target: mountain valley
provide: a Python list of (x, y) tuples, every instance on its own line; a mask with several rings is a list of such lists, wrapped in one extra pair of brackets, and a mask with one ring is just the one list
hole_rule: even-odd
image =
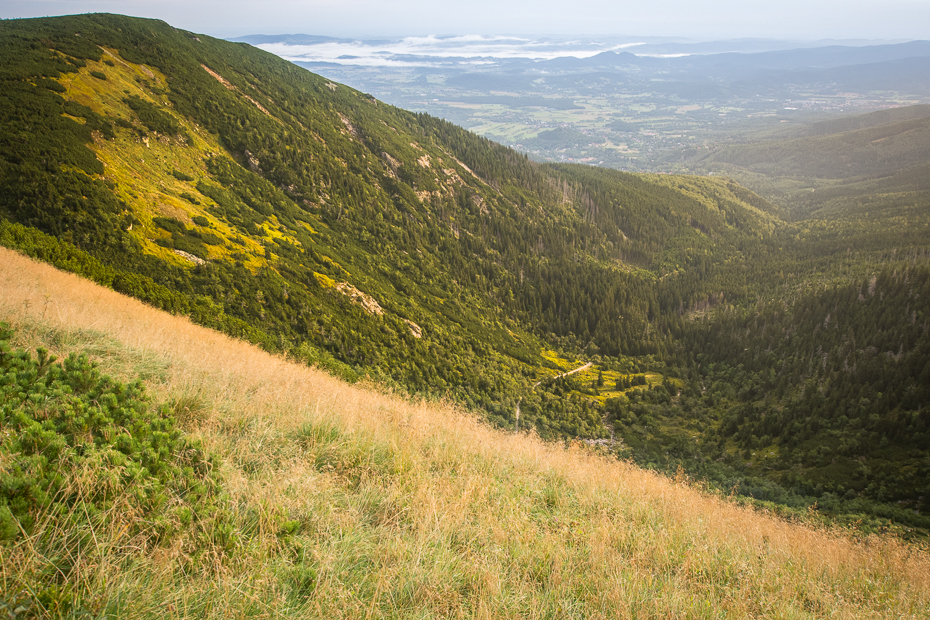
[[(679, 168), (715, 176), (637, 174), (574, 164), (544, 164), (427, 114), (404, 111), (251, 47), (173, 28), (162, 22), (106, 15), (3, 22), (0, 109), (0, 244), (304, 364), (315, 365), (349, 382), (368, 381), (406, 394), (458, 403), (502, 429), (520, 429), (548, 440), (581, 440), (648, 468), (690, 476), (785, 515), (814, 517), (919, 539), (930, 531), (930, 315), (930, 224), (925, 107), (901, 108), (751, 144), (676, 153)], [(590, 362), (584, 373), (555, 377)]]

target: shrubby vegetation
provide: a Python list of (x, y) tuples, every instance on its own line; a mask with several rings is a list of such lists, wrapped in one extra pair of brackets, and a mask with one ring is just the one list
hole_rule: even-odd
[(32, 545), (55, 550), (41, 570), (5, 575), (3, 601), (11, 616), (47, 613), (61, 615), (86, 612), (69, 586), (80, 579), (83, 549), (94, 546), (96, 532), (119, 532), (133, 553), (158, 547), (167, 548), (180, 540), (192, 566), (204, 551), (233, 550), (237, 542), (223, 498), (217, 460), (179, 429), (174, 413), (166, 406), (153, 406), (140, 383), (123, 384), (101, 374), (85, 355), (71, 355), (61, 362), (40, 347), (35, 356), (9, 346), (10, 331), (0, 323), (0, 460), (3, 474), (0, 486), (0, 545), (8, 546), (29, 538)]
[(169, 539), (176, 521), (199, 527), (213, 519), (216, 508), (212, 503), (218, 492), (214, 460), (203, 452), (200, 445), (185, 438), (167, 408), (154, 409), (140, 384), (123, 385), (101, 375), (86, 357), (70, 356), (60, 363), (41, 348), (34, 359), (28, 352), (11, 350), (8, 340), (10, 333), (0, 324), (0, 369), (2, 376), (0, 423), (6, 432), (3, 443), (5, 477), (0, 498), (0, 536), (7, 540), (31, 535), (37, 513), (47, 517), (65, 510), (64, 518), (96, 520), (113, 508), (115, 501), (128, 502), (145, 516), (134, 523), (135, 528), (147, 522), (151, 529), (146, 533), (155, 543)]

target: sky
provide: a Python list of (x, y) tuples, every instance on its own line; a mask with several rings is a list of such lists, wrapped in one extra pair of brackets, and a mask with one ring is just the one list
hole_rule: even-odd
[(0, 19), (96, 12), (107, 12), (161, 19), (177, 27), (226, 39), (251, 34), (288, 34), (297, 33), (347, 37), (477, 34), (527, 34), (660, 36), (704, 40), (743, 38), (773, 38), (798, 40), (847, 39), (903, 40), (930, 39), (930, 0), (784, 0), (759, 3), (748, 0), (485, 0), (20, 0), (0, 0)]

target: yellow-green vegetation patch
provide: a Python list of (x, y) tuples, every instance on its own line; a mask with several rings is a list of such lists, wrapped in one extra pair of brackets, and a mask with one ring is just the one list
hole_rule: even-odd
[(643, 374), (646, 378), (648, 385), (652, 385), (657, 383), (661, 383), (663, 379), (663, 375), (659, 373), (655, 372), (645, 372), (641, 374)]
[(552, 350), (542, 350), (540, 354), (543, 358), (560, 368), (566, 370), (570, 368), (571, 361), (562, 357), (556, 352)]
[(325, 288), (335, 288), (336, 284), (335, 280), (324, 274), (314, 272), (314, 276), (321, 286)]
[[(156, 91), (167, 93), (167, 82), (164, 75), (156, 69), (141, 65), (129, 63), (121, 59), (117, 51), (105, 49), (102, 61), (85, 60), (87, 66), (74, 73), (62, 74), (58, 81), (68, 89), (65, 97), (87, 106), (99, 114), (114, 117), (131, 118), (130, 110), (123, 100), (130, 95), (135, 95), (152, 103), (164, 107), (170, 107), (167, 97), (158, 95)], [(107, 80), (101, 80), (91, 74), (94, 72), (102, 72), (107, 76)], [(103, 64), (108, 59), (114, 66)]]
[(733, 183), (727, 179), (693, 176), (656, 175), (646, 175), (649, 179), (658, 184), (673, 187), (712, 211), (720, 211), (722, 202), (735, 203), (755, 214), (768, 231), (774, 230), (776, 218), (772, 215), (747, 202), (743, 197), (734, 193)]
[(339, 270), (347, 277), (351, 275), (343, 266), (329, 256), (323, 255), (320, 257), (323, 264), (335, 269)]
[(62, 116), (83, 125), (87, 123), (86, 119), (82, 117), (74, 116), (70, 114), (66, 113), (62, 113), (61, 116)]
[[(194, 227), (193, 217), (206, 220), (211, 235), (219, 238), (221, 243), (205, 244), (208, 260), (240, 260), (244, 266), (254, 272), (268, 262), (262, 245), (210, 213), (217, 203), (197, 190), (198, 180), (212, 178), (203, 161), (225, 151), (210, 134), (181, 115), (175, 114), (167, 100), (167, 82), (161, 73), (146, 66), (130, 63), (120, 58), (117, 50), (106, 50), (101, 62), (88, 61), (86, 66), (75, 73), (63, 75), (58, 81), (67, 89), (63, 96), (117, 122), (112, 140), (96, 140), (92, 147), (104, 167), (104, 178), (113, 183), (115, 193), (131, 207), (135, 221), (129, 231), (141, 244), (145, 252), (175, 265), (190, 267), (194, 263), (170, 249), (155, 242), (171, 236), (153, 222), (156, 217), (169, 218)], [(131, 96), (147, 102), (172, 119), (185, 135), (166, 135), (146, 131), (127, 101)], [(283, 238), (296, 246), (297, 240), (282, 233), (277, 219), (273, 218), (261, 227), (268, 238)], [(102, 80), (91, 73), (103, 71), (108, 79)]]
[(289, 234), (288, 229), (281, 224), (276, 215), (271, 214), (264, 223), (259, 226), (270, 240), (283, 240), (299, 248), (303, 248), (301, 244), (293, 235)]

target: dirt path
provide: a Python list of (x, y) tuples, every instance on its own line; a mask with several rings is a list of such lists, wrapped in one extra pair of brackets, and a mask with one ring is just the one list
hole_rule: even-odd
[[(557, 375), (552, 379), (557, 379), (583, 371), (591, 367), (594, 364), (590, 362), (572, 370)], [(522, 396), (518, 401), (515, 408), (516, 430), (519, 430), (520, 411), (520, 404), (522, 401)], [(545, 379), (537, 382), (533, 385), (533, 389), (537, 388)]]
[[(577, 373), (585, 370), (591, 367), (594, 364), (589, 362), (589, 363), (575, 369), (555, 376), (553, 379), (557, 379)], [(534, 389), (544, 381), (542, 380), (535, 383), (533, 387)]]

